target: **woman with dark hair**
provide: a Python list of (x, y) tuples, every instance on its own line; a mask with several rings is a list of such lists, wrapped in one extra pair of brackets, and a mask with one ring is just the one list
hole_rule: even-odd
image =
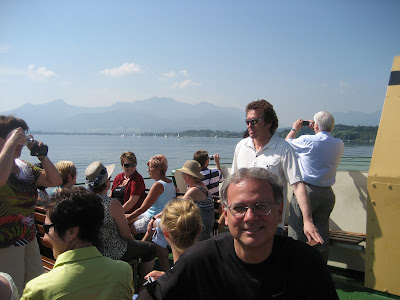
[[(0, 116), (0, 233), (0, 271), (11, 275), (21, 294), (26, 282), (44, 272), (36, 236), (35, 222), (33, 213), (38, 197), (37, 186), (51, 187), (61, 184), (61, 177), (53, 164), (47, 156), (47, 147), (40, 142), (34, 141), (32, 136), (27, 137), (28, 126), (24, 120), (9, 116)], [(34, 166), (28, 162), (19, 159), (23, 148), (27, 143), (32, 155), (37, 156), (42, 163), (43, 169)], [(27, 142), (28, 138), (31, 143)]]
[(110, 178), (115, 165), (105, 166), (98, 161), (89, 165), (85, 171), (87, 188), (97, 194), (101, 199), (104, 209), (104, 221), (100, 230), (100, 241), (98, 248), (103, 255), (116, 260), (123, 260), (128, 262), (134, 259), (142, 259), (140, 266), (140, 273), (143, 277), (153, 266), (153, 260), (156, 254), (155, 246), (151, 243), (139, 241), (135, 240), (132, 234), (123, 210), (121, 203), (116, 199), (111, 198), (106, 195), (111, 185)]
[(111, 190), (110, 197), (115, 198), (119, 200), (123, 206), (125, 213), (130, 213), (134, 211), (140, 207), (144, 200), (146, 196), (145, 189), (145, 184), (142, 176), (138, 173), (136, 168), (137, 164), (137, 160), (135, 154), (132, 152), (123, 152), (120, 158), (122, 168), (124, 172), (117, 175), (114, 180)]
[(93, 246), (97, 244), (104, 216), (104, 209), (100, 198), (95, 194), (80, 187), (75, 187), (62, 190), (51, 197), (47, 205), (47, 214), (43, 227), (45, 231), (44, 240), (50, 243), (53, 248), (53, 254), (56, 259), (54, 269), (30, 281), (26, 286), (22, 299), (58, 299), (62, 298), (69, 299), (131, 299), (133, 294), (133, 280), (131, 267), (125, 262), (113, 260), (104, 256)]

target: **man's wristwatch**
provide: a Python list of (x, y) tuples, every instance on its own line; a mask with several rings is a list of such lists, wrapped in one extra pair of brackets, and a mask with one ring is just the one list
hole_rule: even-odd
[(291, 128), (291, 131), (296, 132), (297, 130), (295, 128)]

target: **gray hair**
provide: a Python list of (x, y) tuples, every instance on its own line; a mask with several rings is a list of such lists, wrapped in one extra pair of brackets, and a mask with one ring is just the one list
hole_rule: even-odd
[(322, 131), (326, 131), (331, 132), (334, 128), (335, 122), (334, 118), (332, 114), (326, 111), (320, 111), (314, 115), (314, 120), (316, 124), (318, 124), (319, 129)]
[(263, 181), (268, 181), (272, 186), (275, 203), (279, 203), (283, 201), (283, 188), (281, 183), (276, 175), (264, 168), (254, 167), (252, 168), (242, 168), (238, 170), (229, 176), (229, 178), (225, 179), (221, 188), (221, 196), (222, 202), (224, 206), (228, 206), (228, 202), (227, 195), (228, 189), (231, 184), (237, 184), (244, 181), (249, 179), (253, 179)]

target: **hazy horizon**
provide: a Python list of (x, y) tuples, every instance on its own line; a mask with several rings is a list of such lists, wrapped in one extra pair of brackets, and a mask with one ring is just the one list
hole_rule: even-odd
[(298, 118), (308, 118), (321, 109), (336, 112), (356, 111), (371, 113), (382, 109), (394, 56), (400, 55), (400, 41), (398, 37), (400, 2), (396, 0), (378, 1), (344, 1), (290, 0), (283, 2), (261, 0), (249, 2), (223, 0), (198, 2), (164, 1), (141, 2), (137, 1), (79, 1), (57, 2), (45, 0), (32, 2), (2, 1), (0, 5), (0, 112), (14, 109), (26, 103), (41, 104), (62, 98), (68, 104), (88, 107), (108, 106), (118, 101), (127, 102), (155, 97), (169, 97), (181, 102), (192, 104), (207, 102), (223, 107), (234, 107), (243, 111), (248, 102), (262, 98), (272, 102), (282, 124), (290, 124)]

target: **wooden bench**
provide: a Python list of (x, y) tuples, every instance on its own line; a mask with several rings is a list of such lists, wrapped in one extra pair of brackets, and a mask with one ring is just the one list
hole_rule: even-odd
[(43, 226), (46, 216), (46, 210), (45, 208), (40, 206), (36, 206), (35, 209), (34, 216), (36, 224), (37, 232), (37, 238), (42, 256), (41, 255), (43, 267), (45, 271), (46, 272), (50, 271), (54, 266), (55, 262), (52, 252), (52, 245), (43, 239), (45, 232)]
[[(329, 234), (329, 245), (335, 247), (341, 247), (359, 251), (363, 252), (365, 251), (364, 246), (359, 244), (366, 241), (366, 235), (361, 233), (357, 233), (330, 229)], [(312, 240), (312, 241), (306, 243), (314, 247), (318, 247), (319, 244)], [(288, 234), (288, 226), (285, 226), (284, 229), (283, 234), (286, 235)]]
[(364, 246), (359, 244), (366, 241), (366, 236), (365, 234), (343, 231), (330, 229), (329, 236), (329, 242), (331, 246), (336, 247), (341, 247), (359, 251), (364, 252), (365, 250)]

